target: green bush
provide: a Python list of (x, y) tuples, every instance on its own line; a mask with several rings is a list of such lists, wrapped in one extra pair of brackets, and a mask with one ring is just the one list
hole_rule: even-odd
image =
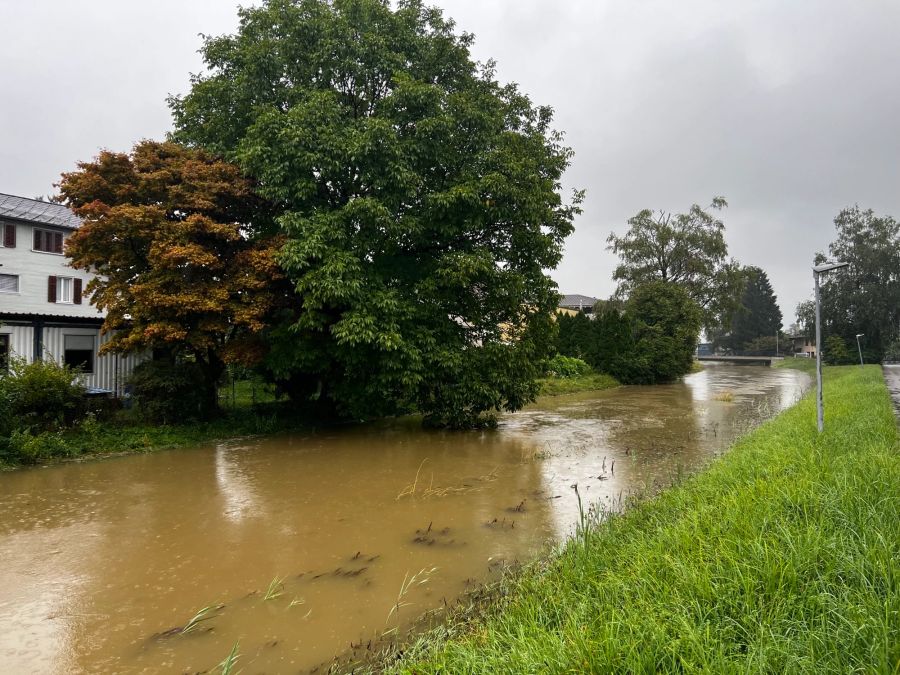
[(826, 363), (830, 365), (845, 365), (853, 363), (854, 359), (848, 349), (844, 339), (836, 335), (832, 335), (826, 338), (822, 355)]
[(899, 339), (888, 345), (884, 357), (885, 361), (900, 361), (900, 339)]
[[(4, 442), (0, 440), (0, 450), (3, 454), (5, 459), (25, 464), (33, 464), (56, 457), (62, 457), (72, 454), (64, 440), (61, 431), (51, 432), (42, 432), (34, 434), (28, 429), (22, 430), (14, 429), (8, 439)], [(1, 447), (5, 444), (5, 448)]]
[(590, 374), (593, 370), (590, 364), (578, 358), (568, 357), (561, 354), (558, 354), (549, 361), (547, 369), (547, 376), (563, 378), (570, 378), (582, 376)]
[(201, 419), (205, 401), (202, 373), (196, 364), (189, 362), (174, 363), (166, 360), (154, 360), (142, 363), (135, 368), (129, 380), (135, 405), (140, 416), (149, 421), (170, 424), (192, 420)]
[(72, 424), (85, 409), (84, 387), (77, 380), (77, 372), (52, 360), (36, 361), (27, 365), (23, 359), (13, 359), (10, 364), (9, 372), (0, 377), (0, 436), (9, 436), (14, 430), (35, 432), (56, 431)]

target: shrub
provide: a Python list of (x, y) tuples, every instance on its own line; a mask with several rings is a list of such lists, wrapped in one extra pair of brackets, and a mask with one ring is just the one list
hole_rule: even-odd
[(588, 363), (580, 359), (557, 354), (549, 361), (547, 369), (547, 375), (552, 377), (569, 378), (582, 376), (590, 374), (593, 370)]
[(855, 362), (848, 349), (844, 339), (836, 335), (832, 335), (826, 338), (822, 355), (826, 363), (830, 365), (845, 365)]
[(885, 360), (890, 361), (900, 361), (900, 338), (888, 345), (884, 356)]
[(5, 443), (6, 447), (3, 453), (7, 459), (25, 464), (34, 464), (55, 457), (60, 457), (72, 454), (64, 440), (61, 431), (51, 432), (46, 431), (34, 434), (28, 429), (20, 430), (15, 428), (8, 439), (4, 442), (0, 440), (0, 451)]
[(198, 366), (191, 362), (174, 363), (166, 360), (155, 360), (142, 363), (135, 368), (129, 381), (134, 401), (140, 415), (149, 421), (168, 424), (200, 419), (206, 402), (203, 377)]
[(0, 377), (0, 435), (9, 436), (14, 430), (40, 432), (59, 430), (71, 424), (79, 417), (85, 406), (84, 388), (77, 380), (77, 372), (52, 360), (38, 361), (28, 364), (22, 359), (12, 359), (8, 373)]

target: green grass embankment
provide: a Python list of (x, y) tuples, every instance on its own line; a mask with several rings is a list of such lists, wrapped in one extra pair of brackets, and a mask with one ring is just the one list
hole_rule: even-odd
[(558, 555), (512, 578), (479, 620), (446, 624), (419, 639), (393, 668), (413, 673), (660, 672), (870, 672), (897, 673), (900, 668), (900, 437), (879, 367), (825, 369), (826, 430), (817, 436), (812, 395), (742, 440), (704, 472), (618, 516), (607, 519), (567, 544)]
[(589, 391), (598, 391), (617, 387), (621, 384), (612, 376), (602, 373), (591, 373), (591, 374), (569, 377), (546, 377), (539, 380), (541, 387), (540, 396), (552, 396)]

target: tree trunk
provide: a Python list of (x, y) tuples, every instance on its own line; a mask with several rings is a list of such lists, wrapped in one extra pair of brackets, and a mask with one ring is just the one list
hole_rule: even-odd
[(203, 419), (210, 419), (218, 413), (218, 388), (219, 382), (226, 368), (225, 364), (216, 353), (210, 350), (205, 355), (205, 359), (197, 358), (204, 380), (200, 383), (203, 389), (202, 406), (200, 413)]

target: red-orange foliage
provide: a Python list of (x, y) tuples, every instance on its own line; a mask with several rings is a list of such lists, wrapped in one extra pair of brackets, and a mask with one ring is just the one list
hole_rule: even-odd
[(175, 353), (190, 354), (209, 370), (209, 378), (217, 378), (226, 362), (251, 363), (260, 357), (258, 341), (253, 339), (266, 325), (272, 311), (283, 296), (282, 276), (275, 257), (281, 242), (276, 237), (262, 235), (250, 226), (251, 215), (262, 212), (251, 182), (235, 166), (202, 152), (169, 142), (142, 141), (128, 154), (103, 151), (94, 161), (78, 163), (78, 170), (63, 175), (59, 188), (66, 201), (85, 222), (69, 239), (65, 250), (73, 266), (100, 274), (85, 288), (93, 304), (106, 312), (104, 331), (116, 331), (104, 349), (125, 352), (164, 347)]

